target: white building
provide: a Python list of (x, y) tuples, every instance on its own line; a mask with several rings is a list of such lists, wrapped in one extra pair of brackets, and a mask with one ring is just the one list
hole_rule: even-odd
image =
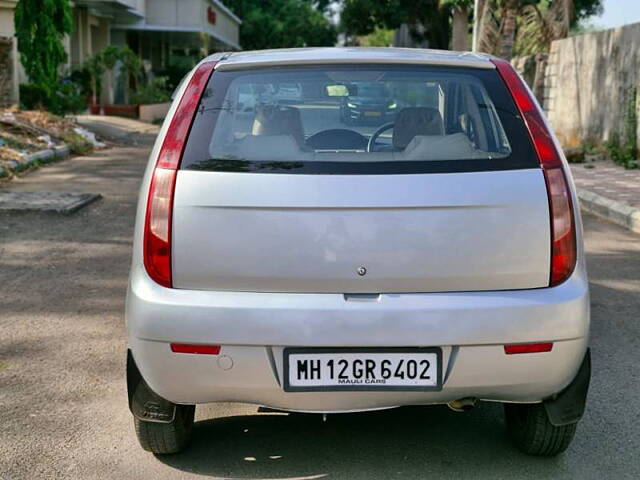
[(17, 58), (17, 49), (14, 36), (15, 34), (13, 17), (13, 13), (17, 0), (0, 0), (0, 106), (15, 103), (18, 98), (18, 90), (19, 72)]
[[(242, 21), (219, 0), (72, 0), (74, 31), (65, 41), (69, 57), (68, 70), (79, 67), (87, 58), (110, 44), (127, 45), (140, 55), (154, 71), (161, 71), (167, 67), (172, 58), (187, 57), (194, 60), (216, 51), (239, 50), (239, 27)], [(0, 72), (0, 104), (18, 101), (18, 84), (27, 81), (19, 63), (15, 38), (13, 14), (18, 0), (0, 0)], [(103, 90), (103, 101), (108, 102), (113, 100), (104, 96), (110, 96), (108, 88)], [(6, 51), (9, 58), (3, 62), (3, 55)]]

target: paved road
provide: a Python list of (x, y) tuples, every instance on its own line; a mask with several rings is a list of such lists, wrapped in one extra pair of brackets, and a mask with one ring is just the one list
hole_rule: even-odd
[(593, 305), (592, 347), (595, 369), (589, 408), (569, 453), (555, 459), (534, 459), (512, 449), (504, 433), (500, 405), (484, 404), (470, 414), (456, 414), (443, 407), (407, 408), (374, 413), (330, 416), (324, 425), (319, 416), (261, 412), (249, 405), (221, 405), (198, 408), (194, 443), (186, 453), (161, 459), (138, 448), (126, 403), (124, 380), (125, 337), (123, 310), (137, 188), (147, 151), (143, 148), (123, 147), (53, 165), (13, 183), (13, 190), (71, 190), (103, 193), (104, 199), (69, 217), (29, 214), (0, 215), (0, 479), (45, 478), (189, 478), (202, 475), (223, 478), (331, 478), (335, 479), (502, 478), (570, 478), (575, 479), (640, 478), (640, 378), (638, 366), (640, 343), (640, 237), (587, 216), (586, 233)]

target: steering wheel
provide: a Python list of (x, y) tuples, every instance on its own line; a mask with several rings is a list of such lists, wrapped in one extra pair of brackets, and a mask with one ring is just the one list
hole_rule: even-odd
[(387, 123), (379, 127), (371, 136), (368, 142), (367, 147), (367, 152), (372, 152), (378, 138), (382, 133), (394, 127), (394, 123), (393, 122)]

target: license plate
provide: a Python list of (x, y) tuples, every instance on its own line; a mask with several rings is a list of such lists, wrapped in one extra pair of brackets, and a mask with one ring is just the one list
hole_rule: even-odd
[(284, 348), (284, 390), (289, 392), (302, 391), (360, 391), (441, 390), (442, 364), (440, 348), (431, 347), (414, 348)]
[(365, 116), (372, 117), (377, 117), (381, 116), (381, 112), (377, 111), (365, 111), (364, 114)]

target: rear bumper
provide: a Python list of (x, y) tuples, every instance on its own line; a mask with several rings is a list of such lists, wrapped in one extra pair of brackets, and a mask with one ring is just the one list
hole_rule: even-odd
[[(556, 288), (531, 290), (463, 293), (389, 294), (374, 298), (348, 297), (336, 294), (299, 294), (216, 292), (165, 289), (151, 281), (140, 266), (132, 272), (127, 302), (127, 321), (130, 348), (142, 375), (154, 392), (175, 403), (204, 403), (218, 401), (234, 401), (260, 404), (276, 408), (305, 411), (344, 411), (383, 408), (399, 405), (441, 403), (468, 396), (497, 401), (530, 402), (540, 401), (562, 391), (576, 375), (587, 348), (589, 321), (588, 289), (585, 276), (578, 271), (566, 282)], [(323, 347), (338, 346), (438, 346), (443, 348), (443, 390), (438, 392), (339, 392), (287, 393), (282, 390), (282, 351), (285, 346)], [(169, 342), (212, 344), (223, 345), (220, 356), (175, 354), (170, 351)], [(505, 356), (503, 344), (554, 341), (553, 351), (546, 353)]]

